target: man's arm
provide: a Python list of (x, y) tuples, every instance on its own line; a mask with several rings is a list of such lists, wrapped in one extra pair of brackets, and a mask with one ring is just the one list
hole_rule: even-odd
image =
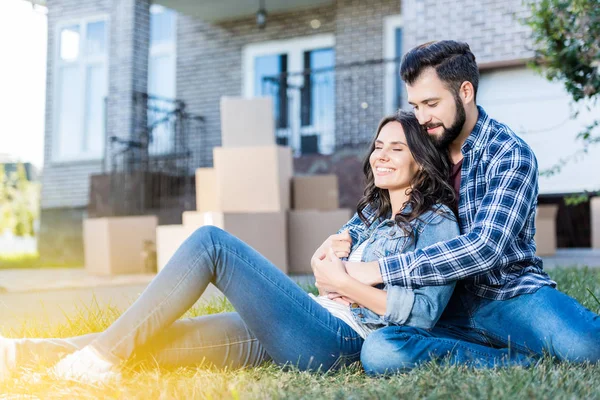
[[(537, 163), (531, 150), (517, 145), (510, 149), (496, 162), (490, 166), (488, 187), (472, 224), (471, 231), (454, 239), (411, 252), (379, 259), (378, 265), (382, 282), (411, 288), (444, 285), (454, 281), (482, 274), (495, 268), (499, 259), (510, 244), (520, 233), (537, 198)], [(369, 265), (364, 275), (372, 280), (377, 278), (373, 265)]]

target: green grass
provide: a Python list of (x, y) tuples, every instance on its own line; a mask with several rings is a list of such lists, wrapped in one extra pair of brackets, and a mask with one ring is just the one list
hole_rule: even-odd
[(24, 253), (26, 254), (17, 253), (15, 254), (0, 254), (0, 269), (13, 269), (34, 268), (39, 267), (39, 253)]
[(0, 254), (0, 270), (5, 269), (26, 269), (49, 268), (82, 268), (82, 262), (60, 261), (61, 260), (50, 262), (46, 261), (42, 262), (38, 253), (11, 253), (9, 254)]
[[(368, 378), (357, 364), (337, 372), (322, 374), (283, 370), (271, 364), (258, 368), (235, 371), (223, 371), (201, 368), (183, 368), (168, 370), (145, 364), (132, 365), (125, 370), (124, 381), (115, 385), (96, 386), (57, 381), (47, 376), (45, 366), (39, 365), (31, 370), (40, 374), (38, 380), (32, 381), (32, 374), (18, 374), (0, 385), (0, 399), (9, 398), (57, 398), (181, 399), (204, 398), (214, 399), (229, 398), (312, 398), (389, 398), (468, 399), (495, 398), (512, 399), (517, 398), (556, 399), (600, 398), (600, 365), (580, 365), (558, 364), (549, 359), (545, 359), (535, 367), (526, 369), (516, 367), (503, 369), (478, 370), (441, 364), (427, 364), (411, 372), (386, 379)], [(119, 311), (110, 307), (92, 304), (74, 314), (67, 323), (46, 328), (32, 324), (25, 324), (18, 330), (4, 333), (11, 336), (62, 337), (103, 330), (118, 317)], [(550, 271), (551, 277), (557, 281), (561, 290), (578, 299), (582, 304), (595, 312), (600, 312), (600, 269), (558, 269)], [(186, 316), (193, 316), (233, 310), (231, 304), (225, 300), (215, 300), (190, 310)]]

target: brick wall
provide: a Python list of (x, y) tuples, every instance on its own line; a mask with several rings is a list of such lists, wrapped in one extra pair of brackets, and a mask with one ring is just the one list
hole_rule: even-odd
[(523, 1), (519, 0), (405, 0), (403, 4), (403, 19), (408, 22), (405, 25), (405, 38), (403, 44), (404, 48), (409, 49), (417, 45), (431, 40), (454, 39), (468, 42), (479, 63), (512, 60), (532, 57), (534, 53), (531, 49), (530, 30), (518, 21), (527, 17), (529, 13)]
[[(199, 153), (197, 157), (202, 160), (203, 166), (212, 165), (212, 148), (221, 144), (219, 103), (221, 96), (240, 96), (242, 89), (242, 47), (247, 44), (276, 40), (282, 40), (318, 34), (335, 32), (335, 7), (322, 7), (288, 13), (278, 14), (269, 14), (266, 29), (260, 31), (256, 26), (254, 16), (238, 20), (212, 24), (193, 17), (182, 15), (178, 16), (177, 53), (177, 97), (185, 101), (190, 112), (204, 116), (206, 120), (206, 137), (191, 138), (192, 147)], [(321, 25), (319, 29), (314, 29), (309, 25), (312, 19), (319, 19)]]
[(147, 79), (149, 28), (149, 1), (145, 0), (48, 0), (48, 42), (45, 131), (45, 162), (42, 183), (42, 208), (82, 207), (88, 204), (89, 176), (102, 172), (102, 161), (53, 162), (52, 157), (54, 138), (53, 126), (54, 110), (54, 55), (57, 43), (56, 32), (57, 24), (100, 15), (109, 15), (109, 85), (107, 111), (107, 135), (128, 136), (130, 131), (132, 111), (131, 98), (133, 90), (145, 91)]
[(89, 198), (90, 175), (102, 173), (103, 161), (56, 162), (52, 161), (54, 102), (54, 54), (57, 43), (56, 32), (57, 24), (100, 15), (109, 15), (109, 58), (108, 65), (109, 83), (107, 109), (107, 135), (128, 136), (131, 130), (132, 116), (132, 94), (134, 90), (145, 91), (147, 84), (148, 47), (149, 37), (149, 0), (48, 0), (48, 42), (45, 141), (45, 163), (42, 178), (41, 211), (41, 223), (39, 239), (39, 250), (42, 264), (76, 264), (83, 265), (82, 224)]
[[(269, 14), (266, 29), (261, 31), (257, 28), (253, 17), (211, 24), (194, 17), (178, 16), (177, 69), (177, 97), (185, 101), (190, 112), (202, 115), (206, 118), (207, 136), (192, 138), (193, 147), (199, 153), (197, 157), (202, 160), (202, 166), (212, 166), (212, 147), (221, 145), (219, 103), (220, 96), (238, 96), (242, 94), (242, 48), (248, 44), (276, 40), (282, 40), (331, 32), (335, 37), (336, 65), (345, 65), (350, 63), (383, 58), (383, 33), (385, 16), (400, 14), (400, 4), (399, 0), (376, 0), (367, 2), (358, 0), (340, 0), (329, 6), (278, 14)], [(348, 207), (354, 207), (363, 189), (349, 186), (361, 173), (360, 167), (364, 151), (364, 144), (356, 147), (356, 143), (370, 140), (384, 111), (383, 101), (384, 66), (354, 67), (336, 73), (336, 143), (340, 150), (333, 156), (309, 156), (295, 160), (296, 173), (307, 174), (334, 172), (340, 177), (341, 205)], [(314, 30), (309, 23), (316, 18), (321, 26)]]

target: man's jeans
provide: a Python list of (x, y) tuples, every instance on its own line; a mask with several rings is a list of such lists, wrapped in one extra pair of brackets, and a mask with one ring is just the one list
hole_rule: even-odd
[(585, 308), (574, 299), (548, 286), (538, 289), (535, 293), (518, 296), (509, 300), (497, 301), (480, 298), (458, 287), (436, 327), (428, 330), (399, 326), (386, 327), (371, 334), (365, 342), (361, 357), (365, 370), (368, 374), (375, 375), (407, 371), (424, 362), (444, 358), (449, 364), (460, 364), (479, 368), (514, 365), (528, 366), (537, 361), (545, 353), (561, 361), (582, 362), (588, 361), (594, 363), (600, 361), (600, 316)]
[[(270, 359), (280, 365), (293, 365), (302, 370), (330, 370), (359, 360), (363, 339), (351, 328), (313, 300), (298, 285), (260, 254), (240, 240), (220, 229), (211, 226), (200, 228), (186, 240), (163, 269), (130, 308), (104, 332), (66, 339), (23, 339), (18, 342), (17, 355), (19, 365), (31, 357), (56, 358), (90, 344), (108, 359), (117, 362), (127, 359), (134, 353), (156, 360), (159, 364), (176, 366), (202, 364), (233, 368), (255, 366)], [(217, 314), (189, 319), (176, 320), (197, 301), (211, 281), (230, 300), (237, 312)]]

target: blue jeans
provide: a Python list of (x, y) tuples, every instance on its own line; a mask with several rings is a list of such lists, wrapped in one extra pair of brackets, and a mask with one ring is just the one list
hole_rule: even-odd
[(528, 366), (536, 362), (545, 353), (560, 361), (597, 363), (600, 359), (600, 316), (585, 308), (574, 299), (548, 286), (542, 287), (532, 294), (522, 295), (502, 302), (480, 298), (458, 287), (436, 327), (430, 330), (396, 326), (386, 327), (375, 332), (368, 337), (364, 344), (361, 359), (366, 372), (372, 375), (405, 372), (424, 362), (445, 358), (447, 362), (479, 368), (516, 365)]
[[(359, 360), (363, 339), (351, 328), (313, 300), (298, 285), (255, 250), (237, 238), (218, 228), (207, 226), (197, 230), (180, 247), (167, 264), (131, 307), (126, 310), (105, 332), (66, 339), (23, 339), (17, 351), (25, 357), (34, 354), (50, 357), (54, 354), (67, 353), (90, 344), (108, 359), (117, 362), (128, 359), (134, 354), (153, 358), (162, 365), (181, 365), (210, 364), (217, 367), (239, 368), (258, 365), (269, 359), (280, 365), (293, 365), (302, 370), (330, 370)], [(178, 320), (202, 295), (209, 283), (213, 283), (231, 301), (237, 312), (204, 316), (190, 319)]]

